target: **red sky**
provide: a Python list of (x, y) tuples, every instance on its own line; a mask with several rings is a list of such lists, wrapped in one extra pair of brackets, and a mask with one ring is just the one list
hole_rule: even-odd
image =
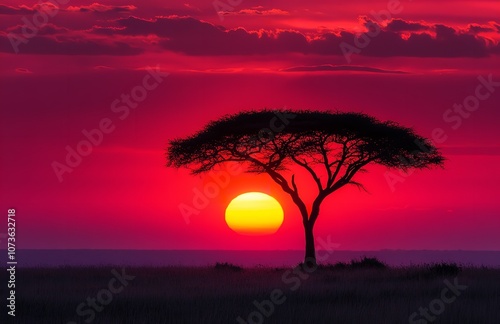
[[(180, 249), (302, 249), (304, 240), (301, 219), (293, 203), (264, 175), (256, 177), (243, 174), (231, 177), (229, 184), (186, 224), (178, 205), (192, 205), (194, 187), (202, 190), (210, 180), (210, 176), (192, 176), (186, 171), (165, 168), (164, 151), (168, 140), (191, 134), (210, 121), (228, 113), (263, 108), (317, 109), (365, 112), (383, 120), (394, 120), (429, 137), (439, 127), (447, 137), (440, 145), (447, 159), (445, 169), (419, 171), (390, 187), (382, 167), (374, 166), (356, 178), (367, 186), (368, 194), (353, 187), (344, 188), (327, 199), (315, 229), (316, 237), (330, 237), (342, 249), (368, 250), (383, 249), (458, 249), (499, 250), (500, 211), (498, 200), (500, 149), (498, 128), (500, 96), (500, 36), (499, 5), (497, 1), (353, 1), (349, 2), (247, 1), (217, 14), (211, 1), (109, 1), (101, 3), (60, 0), (61, 6), (37, 15), (37, 2), (4, 1), (0, 3), (0, 53), (1, 201), (1, 209), (16, 208), (18, 244), (19, 248)], [(232, 232), (224, 223), (224, 209), (233, 197), (249, 190), (273, 194), (285, 208), (285, 223), (275, 235), (246, 237)], [(71, 172), (57, 176), (53, 169), (53, 162), (65, 163), (67, 145), (74, 149), (85, 137), (81, 131), (96, 129), (104, 118), (111, 120), (113, 128)], [(148, 68), (159, 66), (164, 78), (127, 116), (112, 103), (142, 84)], [(366, 46), (357, 46), (353, 38), (366, 32), (368, 25), (376, 36), (365, 36)], [(479, 102), (472, 112), (452, 110), (464, 102)], [(490, 79), (492, 84), (478, 92), (485, 100), (475, 99), (477, 87)], [(341, 48), (355, 48), (355, 53), (346, 60)], [(29, 30), (35, 16), (39, 26)], [(393, 10), (380, 19), (382, 10)], [(5, 232), (5, 222), (0, 223), (0, 232)]]

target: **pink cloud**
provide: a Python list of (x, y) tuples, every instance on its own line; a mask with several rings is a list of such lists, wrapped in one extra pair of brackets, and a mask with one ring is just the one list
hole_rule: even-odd
[[(66, 55), (115, 55), (119, 56), (128, 55), (136, 55), (142, 53), (143, 49), (134, 47), (124, 42), (119, 41), (96, 39), (89, 39), (84, 37), (43, 35), (32, 38), (25, 43), (21, 44), (19, 53), (24, 54), (43, 54)], [(13, 49), (9, 38), (9, 34), (0, 32), (0, 52), (12, 53)]]
[(0, 15), (22, 15), (33, 14), (38, 11), (48, 11), (59, 10), (59, 7), (55, 5), (51, 2), (42, 2), (31, 6), (21, 5), (17, 7), (5, 5), (0, 5)]
[[(355, 53), (361, 56), (372, 57), (485, 57), (498, 54), (500, 47), (491, 30), (498, 27), (495, 22), (485, 26), (471, 23), (462, 29), (443, 24), (434, 24), (398, 19), (392, 20), (383, 25), (364, 18), (365, 29), (374, 28), (378, 29), (377, 35), (368, 37), (369, 44), (359, 49), (357, 45), (368, 34), (358, 34), (353, 31), (319, 31), (308, 33), (287, 29), (250, 30), (241, 27), (230, 29), (191, 17), (170, 16), (147, 19), (132, 17), (106, 21), (100, 26), (79, 30), (73, 30), (50, 23), (39, 28), (35, 37), (22, 45), (25, 53), (63, 54), (68, 55), (80, 54), (85, 55), (93, 55), (90, 51), (93, 47), (98, 55), (134, 55), (142, 53), (150, 49), (167, 51), (192, 56), (218, 56), (288, 54), (298, 53), (307, 55), (332, 56), (342, 57), (345, 53), (345, 46), (356, 49)], [(134, 10), (135, 6), (110, 6), (94, 3), (88, 6), (70, 7), (70, 11), (117, 12), (124, 10)], [(0, 51), (12, 52), (9, 38), (12, 33), (22, 38), (24, 26), (16, 26), (7, 29), (5, 35), (0, 35)], [(262, 15), (275, 9), (265, 9), (261, 7), (249, 9), (253, 15), (260, 9)], [(43, 36), (54, 36), (39, 39)]]
[(429, 30), (430, 26), (424, 23), (406, 21), (402, 19), (394, 19), (388, 23), (385, 29), (385, 30), (394, 32), (413, 31), (420, 31)]
[(66, 9), (68, 11), (88, 12), (103, 13), (110, 13), (114, 12), (116, 13), (129, 12), (133, 11), (137, 9), (137, 7), (133, 5), (128, 5), (118, 6), (106, 5), (99, 3), (92, 3), (91, 5), (85, 6), (71, 6)]
[(261, 15), (265, 16), (276, 15), (289, 15), (289, 12), (284, 10), (278, 9), (265, 9), (265, 8), (261, 6), (256, 6), (258, 7), (254, 7), (237, 11), (222, 11), (218, 13), (221, 15)]
[[(341, 44), (355, 45), (355, 40), (360, 36), (346, 30), (339, 33), (331, 32), (311, 36), (292, 30), (258, 31), (248, 31), (242, 28), (228, 29), (189, 17), (164, 17), (151, 20), (146, 20), (134, 17), (118, 20), (119, 25), (126, 28), (118, 32), (127, 35), (146, 35), (155, 34), (165, 39), (160, 44), (165, 49), (190, 55), (247, 55), (281, 53), (296, 53), (326, 55), (343, 55)], [(381, 26), (373, 22), (365, 22), (380, 29), (378, 36), (370, 38), (370, 44), (359, 53), (364, 56), (388, 57), (397, 56), (424, 57), (484, 57), (496, 52), (496, 44), (491, 44), (482, 37), (461, 32), (451, 27), (441, 24), (432, 25), (432, 32), (417, 33), (413, 32), (405, 36), (398, 32), (390, 30), (395, 25)], [(398, 20), (400, 28), (420, 28), (423, 24), (418, 25)], [(403, 27), (404, 24), (411, 27)]]
[[(64, 34), (70, 32), (70, 30), (69, 29), (64, 27), (60, 27), (50, 23), (44, 25), (37, 30), (37, 35), (49, 35)], [(23, 31), (23, 25), (19, 25), (8, 28), (6, 31), (9, 33), (15, 33), (21, 35), (22, 35)]]
[(25, 74), (29, 74), (34, 73), (30, 70), (25, 68), (17, 68), (16, 67), (15, 72)]

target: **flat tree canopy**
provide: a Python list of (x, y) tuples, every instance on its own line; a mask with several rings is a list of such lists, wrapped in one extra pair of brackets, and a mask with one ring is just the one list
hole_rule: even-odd
[[(395, 168), (426, 168), (443, 163), (443, 158), (437, 149), (425, 138), (418, 135), (411, 129), (390, 121), (382, 122), (366, 114), (354, 113), (308, 111), (292, 111), (286, 110), (276, 111), (265, 110), (254, 112), (243, 112), (233, 115), (225, 116), (208, 124), (203, 130), (189, 137), (171, 140), (167, 155), (168, 161), (167, 165), (175, 167), (190, 166), (194, 174), (202, 173), (221, 163), (229, 161), (249, 162), (254, 171), (261, 172), (283, 169), (287, 163), (295, 162), (299, 157), (308, 158), (318, 154), (331, 165), (372, 162)], [(289, 124), (283, 123), (277, 131), (271, 130), (270, 123), (281, 115)], [(335, 153), (333, 145), (340, 146), (341, 150)], [(286, 120), (287, 114), (292, 117)], [(342, 152), (345, 156), (342, 160)]]

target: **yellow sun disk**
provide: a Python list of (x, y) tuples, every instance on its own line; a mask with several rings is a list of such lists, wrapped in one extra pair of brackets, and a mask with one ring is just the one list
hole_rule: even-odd
[(226, 221), (229, 227), (236, 232), (242, 234), (262, 235), (275, 233), (279, 228), (283, 221), (283, 211), (278, 201), (272, 197), (263, 193), (251, 192), (239, 196), (232, 200), (226, 210)]

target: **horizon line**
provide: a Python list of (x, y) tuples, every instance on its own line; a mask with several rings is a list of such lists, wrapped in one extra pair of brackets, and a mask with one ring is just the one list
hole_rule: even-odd
[[(81, 248), (66, 248), (68, 249), (60, 248), (18, 248), (17, 251), (25, 250), (35, 250), (72, 251), (72, 250), (77, 251), (85, 250), (86, 251), (181, 251), (185, 252), (194, 251), (214, 251), (233, 252), (231, 251), (244, 252), (246, 251), (251, 252), (281, 252), (285, 251), (294, 252), (304, 252), (303, 250), (287, 249), (266, 250), (256, 249), (258, 250), (242, 249), (133, 249), (129, 248), (119, 249), (109, 249)], [(333, 249), (327, 251), (352, 252), (372, 252), (395, 251), (444, 251), (442, 252), (451, 251), (476, 252), (500, 252), (500, 250), (484, 250), (480, 249), (476, 250), (468, 249), (389, 249), (367, 250), (349, 250)], [(327, 249), (319, 249), (316, 251), (324, 251)]]

